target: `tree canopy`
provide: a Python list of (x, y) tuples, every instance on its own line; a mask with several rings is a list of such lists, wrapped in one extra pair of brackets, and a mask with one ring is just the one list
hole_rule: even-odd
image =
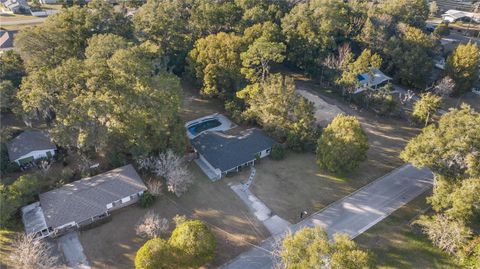
[(258, 83), (248, 86), (241, 91), (237, 93), (237, 96), (245, 101), (247, 107), (243, 114), (244, 118), (254, 120), (260, 124), (268, 131), (281, 140), (286, 140), (290, 147), (300, 150), (310, 141), (314, 139), (312, 130), (315, 119), (314, 116), (314, 108), (312, 103), (295, 93), (295, 85), (292, 78), (286, 77), (276, 74), (267, 78), (265, 82)]
[(384, 52), (390, 59), (387, 69), (394, 71), (395, 75), (395, 78), (405, 85), (412, 86), (419, 88), (423, 88), (426, 84), (427, 79), (429, 78), (433, 67), (433, 57), (432, 57), (434, 45), (432, 37), (424, 33), (421, 29), (406, 25), (400, 25), (398, 26), (400, 33), (399, 37), (395, 36), (389, 39), (387, 47), (385, 47)]
[(188, 220), (179, 224), (178, 223), (169, 240), (169, 244), (173, 247), (177, 248), (180, 252), (182, 257), (182, 261), (189, 267), (193, 267), (197, 268), (204, 265), (209, 262), (214, 258), (216, 247), (216, 241), (210, 229), (202, 222), (198, 220)]
[(198, 268), (208, 263), (214, 258), (216, 247), (216, 241), (210, 229), (202, 222), (198, 220), (187, 220), (181, 217), (176, 217), (175, 221), (177, 225), (170, 236), (169, 240), (165, 240), (159, 237), (154, 238), (146, 242), (137, 252), (135, 259), (135, 269), (141, 269), (173, 268)]
[(432, 119), (433, 114), (440, 108), (442, 99), (438, 96), (429, 92), (429, 93), (422, 94), (420, 99), (416, 102), (415, 102), (412, 114), (412, 117), (417, 121), (423, 123), (427, 125)]
[(333, 120), (323, 131), (317, 143), (317, 162), (319, 166), (326, 169), (331, 172), (336, 173), (348, 172), (356, 168), (367, 157), (366, 153), (369, 148), (368, 140), (367, 136), (361, 127), (360, 122), (353, 116), (348, 116), (341, 114), (336, 116)]
[(48, 17), (41, 26), (28, 27), (19, 32), (15, 38), (15, 47), (17, 47), (28, 68), (37, 70), (43, 67), (52, 68), (58, 65), (64, 60), (74, 57), (78, 58), (82, 58), (86, 47), (88, 38), (96, 34), (111, 33), (126, 37), (131, 36), (131, 25), (128, 19), (120, 13), (114, 12), (112, 7), (108, 2), (97, 0), (89, 3), (87, 7), (83, 8), (77, 6), (68, 8), (54, 15)]
[(196, 41), (194, 47), (190, 52), (188, 58), (189, 68), (202, 86), (202, 93), (206, 95), (219, 96), (224, 98), (235, 93), (244, 78), (240, 72), (241, 64), (240, 54), (243, 50), (243, 46), (242, 38), (232, 33), (228, 34), (221, 31), (220, 33), (202, 38)]
[(282, 243), (280, 251), (281, 260), (285, 268), (319, 268), (326, 267), (334, 269), (340, 269), (369, 268), (370, 258), (368, 253), (360, 249), (354, 242), (349, 239), (347, 235), (335, 234), (332, 241), (330, 241), (325, 231), (319, 227), (311, 228), (307, 227), (300, 230), (293, 234), (287, 234)]
[(175, 259), (175, 251), (171, 245), (165, 240), (161, 238), (157, 237), (147, 241), (137, 252), (135, 258), (135, 269), (168, 269), (177, 266), (178, 260)]
[(349, 20), (348, 16), (350, 11), (347, 3), (340, 0), (313, 0), (300, 3), (294, 6), (292, 10), (282, 20), (281, 26), (287, 42), (287, 59), (294, 64), (312, 74), (314, 74), (318, 68), (318, 62), (337, 46), (348, 34), (349, 28)]
[(439, 121), (424, 128), (421, 134), (411, 140), (401, 154), (402, 158), (418, 167), (429, 167), (435, 175), (433, 194), (427, 199), (437, 213), (432, 216), (423, 216), (418, 223), (423, 226), (425, 232), (435, 245), (447, 252), (456, 256), (462, 264), (473, 268), (478, 267), (480, 252), (470, 245), (478, 245), (479, 235), (471, 226), (480, 215), (480, 165), (480, 114), (466, 105), (462, 105), (460, 109), (452, 109), (441, 117)]
[(446, 64), (446, 73), (455, 81), (454, 93), (458, 95), (465, 92), (471, 91), (472, 87), (479, 77), (480, 50), (475, 43), (469, 43), (467, 44), (459, 44), (452, 54), (448, 58)]
[(158, 47), (150, 43), (145, 43), (138, 45), (129, 45), (119, 36), (109, 34), (96, 36), (91, 39), (85, 53), (86, 60), (72, 58), (52, 69), (31, 72), (24, 82), (18, 95), (26, 113), (33, 114), (37, 113), (53, 121), (52, 136), (59, 145), (83, 150), (103, 148), (110, 137), (123, 138), (125, 150), (135, 155), (171, 147), (178, 151), (182, 151), (185, 144), (183, 129), (177, 115), (180, 106), (181, 92), (179, 78), (165, 71), (154, 72)]

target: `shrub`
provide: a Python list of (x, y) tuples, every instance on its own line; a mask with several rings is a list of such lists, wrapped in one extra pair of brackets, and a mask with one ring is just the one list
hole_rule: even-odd
[(317, 143), (317, 162), (320, 167), (334, 173), (339, 173), (351, 171), (359, 165), (361, 161), (366, 159), (366, 153), (369, 147), (368, 143), (368, 139), (365, 133), (361, 127), (360, 122), (353, 116), (338, 115), (334, 119), (324, 130)]
[(447, 24), (443, 23), (440, 23), (435, 29), (433, 33), (438, 36), (448, 36), (450, 34), (450, 30)]
[(108, 152), (107, 153), (107, 160), (109, 167), (114, 168), (116, 168), (124, 165), (127, 163), (125, 154), (120, 152), (114, 151), (110, 151)]
[(275, 144), (272, 148), (270, 155), (271, 158), (275, 160), (280, 160), (284, 158), (285, 156), (285, 150), (281, 145), (277, 144)]
[(177, 225), (169, 240), (171, 246), (179, 250), (186, 267), (193, 267), (197, 268), (204, 265), (212, 260), (214, 257), (216, 246), (215, 238), (209, 228), (202, 222), (198, 220), (188, 220)]
[(145, 192), (140, 196), (139, 201), (139, 205), (144, 208), (150, 207), (154, 203), (155, 199), (155, 196), (149, 193), (149, 192)]
[(161, 269), (178, 268), (177, 263), (175, 252), (168, 242), (163, 239), (157, 237), (148, 241), (137, 251), (135, 259), (135, 269)]

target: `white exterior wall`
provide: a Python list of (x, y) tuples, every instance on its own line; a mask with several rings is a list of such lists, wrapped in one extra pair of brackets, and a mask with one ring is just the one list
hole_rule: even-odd
[(271, 149), (267, 149), (260, 152), (260, 158), (263, 158), (268, 156), (269, 154), (270, 156)]
[(55, 154), (55, 149), (47, 149), (49, 150), (45, 150), (33, 151), (14, 160), (16, 162), (20, 165), (19, 160), (26, 158), (32, 157), (33, 155), (34, 159), (46, 158), (47, 156), (47, 152), (50, 152), (53, 157)]

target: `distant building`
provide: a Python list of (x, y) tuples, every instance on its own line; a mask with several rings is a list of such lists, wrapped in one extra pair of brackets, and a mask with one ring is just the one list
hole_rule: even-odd
[(465, 11), (455, 10), (451, 9), (451, 10), (446, 11), (442, 16), (443, 21), (451, 22), (455, 22), (459, 20), (464, 20), (469, 21), (480, 22), (480, 13), (467, 12)]
[(50, 236), (58, 236), (109, 216), (111, 212), (118, 209), (137, 202), (139, 198), (147, 189), (144, 183), (132, 165), (128, 165), (91, 177), (81, 179), (65, 185), (61, 187), (39, 195), (40, 201), (29, 205), (22, 208), (22, 219), (25, 226), (25, 230), (27, 234), (33, 234), (39, 238)]
[(38, 159), (45, 158), (49, 158), (54, 156), (57, 148), (55, 144), (51, 140), (49, 136), (46, 132), (38, 130), (26, 130), (8, 142), (6, 144), (10, 161), (15, 162), (20, 165), (26, 164)]
[(276, 141), (266, 135), (262, 130), (255, 128), (251, 128), (234, 135), (230, 135), (222, 132), (214, 131), (207, 131), (200, 134), (191, 141), (193, 147), (197, 153), (199, 158), (195, 160), (198, 165), (211, 180), (217, 180), (231, 172), (235, 172), (244, 167), (250, 166), (254, 165), (255, 161), (270, 155), (272, 147), (276, 144)]
[(0, 30), (0, 56), (4, 51), (8, 50), (12, 50), (13, 48), (13, 41), (14, 35), (16, 32), (17, 31), (12, 31)]
[(15, 14), (20, 13), (30, 13), (30, 9), (28, 5), (26, 0), (7, 0), (2, 3), (7, 10), (5, 11), (10, 12)]
[(57, 0), (40, 0), (39, 2), (44, 5), (45, 4), (56, 4), (57, 2)]
[(365, 73), (357, 75), (357, 80), (359, 85), (356, 89), (354, 93), (356, 94), (362, 92), (366, 90), (376, 90), (391, 81), (392, 79), (376, 68), (372, 68), (370, 72)]

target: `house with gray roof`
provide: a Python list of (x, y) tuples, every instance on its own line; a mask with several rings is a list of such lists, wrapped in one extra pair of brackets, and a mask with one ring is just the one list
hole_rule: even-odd
[(89, 224), (109, 216), (111, 212), (115, 210), (137, 202), (139, 198), (147, 189), (144, 183), (132, 165), (127, 165), (122, 167), (91, 177), (81, 179), (65, 185), (59, 188), (43, 193), (39, 195), (39, 202), (27, 206), (22, 209), (22, 217), (27, 234), (35, 234), (40, 237), (52, 236), (56, 236)]
[(14, 14), (21, 13), (30, 13), (30, 8), (26, 0), (7, 0), (2, 3), (3, 5), (7, 10), (7, 12), (14, 13)]
[(384, 74), (383, 72), (376, 68), (372, 68), (370, 72), (365, 73), (357, 75), (357, 79), (358, 85), (355, 91), (353, 92), (356, 94), (362, 92), (366, 90), (376, 90), (379, 88), (392, 80), (392, 78)]
[(15, 162), (20, 165), (24, 165), (25, 164), (41, 158), (50, 158), (54, 156), (57, 148), (55, 144), (51, 140), (49, 136), (46, 132), (38, 130), (26, 130), (8, 142), (6, 144), (10, 161)]
[(230, 135), (223, 132), (215, 131), (207, 131), (203, 133), (191, 140), (192, 145), (199, 158), (195, 160), (198, 165), (211, 180), (217, 180), (228, 173), (238, 171), (243, 167), (254, 165), (256, 160), (270, 155), (271, 150), (276, 141), (269, 137), (261, 130), (257, 128), (251, 128), (234, 135)]

